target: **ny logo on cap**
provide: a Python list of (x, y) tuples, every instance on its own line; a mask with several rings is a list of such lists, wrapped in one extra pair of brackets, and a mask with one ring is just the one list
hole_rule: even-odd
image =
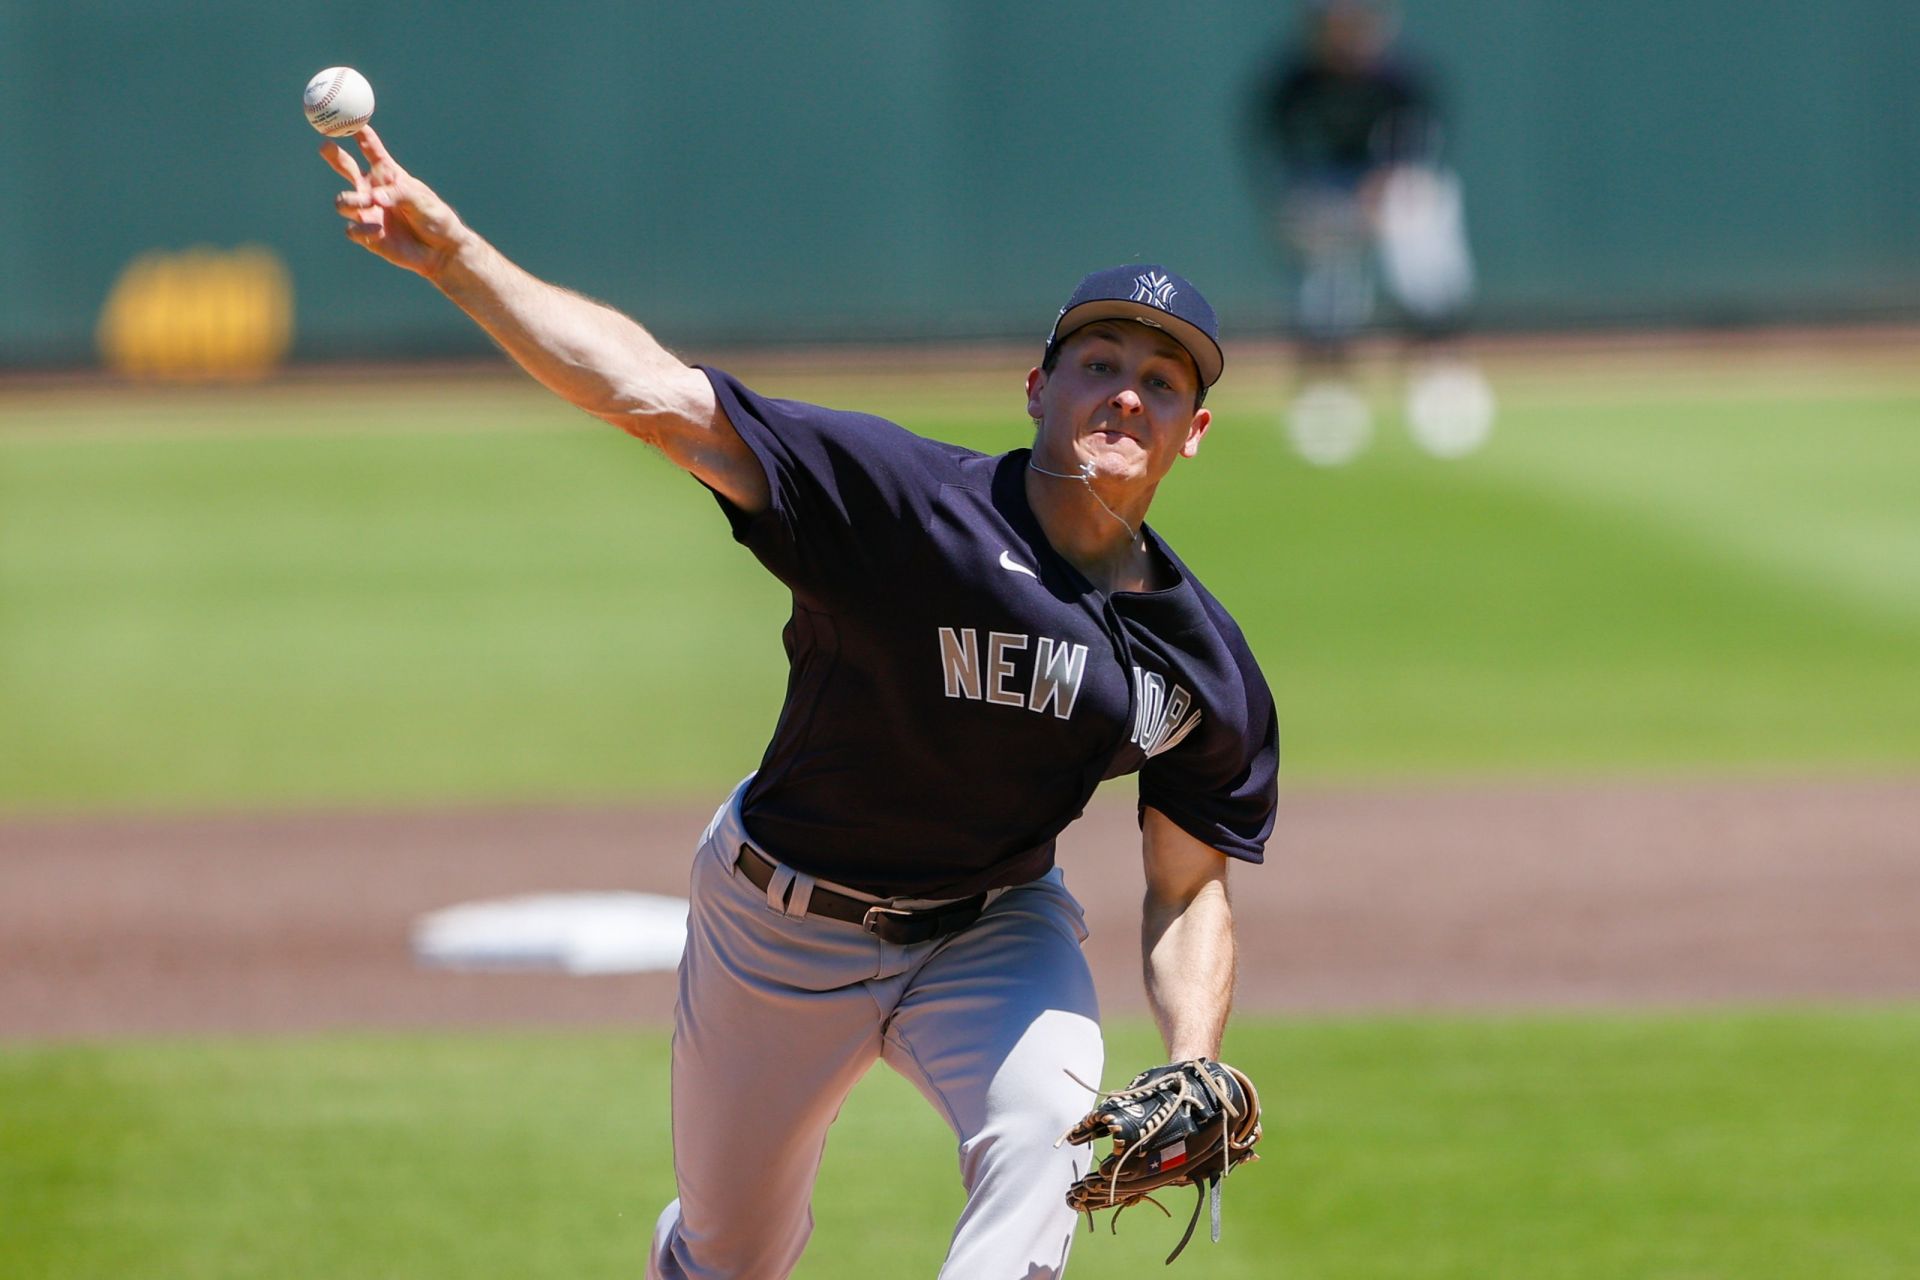
[(1161, 310), (1171, 310), (1171, 303), (1177, 291), (1168, 275), (1157, 272), (1149, 272), (1136, 277), (1130, 301), (1143, 302)]

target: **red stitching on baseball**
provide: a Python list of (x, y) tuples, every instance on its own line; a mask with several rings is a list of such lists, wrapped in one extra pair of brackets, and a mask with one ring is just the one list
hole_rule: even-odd
[(344, 82), (345, 68), (337, 71), (329, 88), (321, 100), (315, 104), (315, 110), (323, 110), (330, 106)]

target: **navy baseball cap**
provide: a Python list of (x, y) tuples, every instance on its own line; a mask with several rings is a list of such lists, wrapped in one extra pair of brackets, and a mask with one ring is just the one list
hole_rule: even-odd
[(1219, 379), (1224, 365), (1215, 312), (1196, 288), (1184, 278), (1157, 264), (1131, 264), (1095, 271), (1084, 278), (1060, 312), (1048, 340), (1045, 358), (1050, 359), (1060, 343), (1074, 331), (1097, 320), (1121, 318), (1133, 320), (1164, 331), (1192, 356), (1204, 387), (1210, 387)]

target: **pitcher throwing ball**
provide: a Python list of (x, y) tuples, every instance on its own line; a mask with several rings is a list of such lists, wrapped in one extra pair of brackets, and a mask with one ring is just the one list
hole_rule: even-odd
[[(792, 591), (788, 695), (760, 765), (720, 806), (695, 855), (673, 1049), (675, 1199), (659, 1217), (647, 1273), (655, 1278), (786, 1277), (812, 1230), (810, 1199), (828, 1128), (853, 1085), (878, 1058), (911, 1080), (953, 1129), (966, 1200), (940, 1275), (951, 1280), (1031, 1280), (1062, 1275), (1079, 1210), (1125, 1202), (1132, 1191), (1180, 1182), (1208, 1185), (1248, 1154), (1259, 1116), (1250, 1083), (1214, 1064), (1229, 1009), (1235, 954), (1226, 878), (1230, 862), (1259, 863), (1274, 820), (1277, 734), (1270, 692), (1236, 624), (1144, 519), (1159, 484), (1202, 446), (1212, 418), (1202, 401), (1223, 368), (1213, 312), (1191, 283), (1157, 265), (1095, 271), (1072, 293), (1024, 387), (1034, 445), (994, 457), (928, 440), (880, 418), (765, 397), (718, 370), (687, 366), (626, 315), (527, 275), (471, 230), (434, 192), (401, 168), (370, 127), (357, 135), (369, 172), (332, 142), (322, 152), (351, 187), (336, 198), (352, 241), (432, 282), (540, 382), (571, 403), (652, 445), (713, 492), (734, 536)], [(1082, 914), (1054, 865), (1054, 843), (1105, 778), (1138, 772), (1145, 891), (1142, 934), (1146, 989), (1173, 1064), (1099, 1098), (1103, 1050)], [(1098, 1170), (1088, 1140), (1115, 1143)]]

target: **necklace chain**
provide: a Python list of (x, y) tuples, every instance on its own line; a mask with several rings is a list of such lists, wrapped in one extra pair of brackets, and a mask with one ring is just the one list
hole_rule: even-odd
[(1140, 535), (1137, 529), (1111, 508), (1092, 485), (1093, 462), (1083, 460), (1077, 473), (1063, 473), (1049, 470), (1040, 466), (1030, 456), (1029, 469), (1044, 476), (1068, 480), (1080, 480), (1104, 511), (1126, 529), (1132, 542), (1139, 542)]

